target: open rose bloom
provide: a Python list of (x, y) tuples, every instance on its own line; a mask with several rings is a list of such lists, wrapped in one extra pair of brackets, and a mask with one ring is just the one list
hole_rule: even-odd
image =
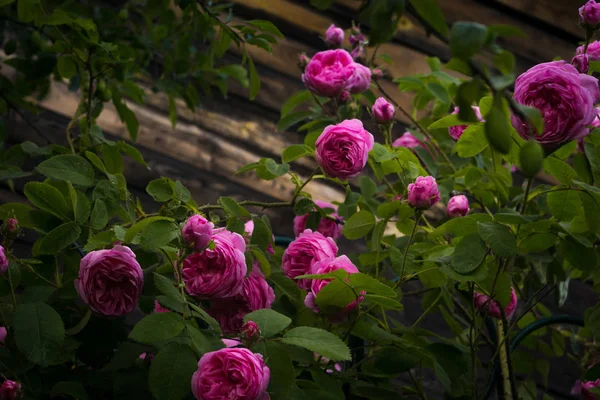
[[(490, 316), (499, 319), (501, 318), (500, 306), (498, 302), (489, 298), (487, 295), (476, 292), (474, 292), (474, 297), (475, 307), (481, 311), (481, 312), (486, 313)], [(514, 288), (511, 288), (510, 300), (505, 309), (505, 314), (507, 319), (510, 319), (514, 313), (516, 309), (518, 301)]]
[[(291, 279), (295, 279), (298, 276), (309, 274), (313, 265), (319, 261), (330, 258), (335, 258), (339, 249), (332, 238), (327, 238), (318, 232), (312, 232), (309, 228), (302, 233), (288, 246), (283, 255), (282, 262), (282, 269), (285, 275)], [(307, 289), (311, 286), (311, 281), (307, 279), (295, 280), (298, 286), (303, 289)]]

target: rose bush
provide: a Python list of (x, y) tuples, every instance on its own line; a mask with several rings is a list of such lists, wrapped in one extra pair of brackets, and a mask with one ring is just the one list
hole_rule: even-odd
[[(0, 398), (118, 398), (172, 400), (394, 399), (401, 396), (462, 398), (489, 399), (497, 391), (504, 399), (535, 398), (535, 379), (547, 378), (550, 358), (564, 354), (581, 363), (581, 376), (573, 391), (584, 399), (597, 398), (600, 373), (597, 341), (600, 334), (600, 305), (582, 311), (583, 318), (551, 315), (544, 298), (556, 290), (560, 307), (572, 294), (568, 288), (577, 280), (599, 290), (600, 176), (599, 86), (595, 74), (600, 45), (593, 41), (599, 4), (591, 0), (579, 10), (587, 42), (573, 50), (573, 60), (541, 63), (518, 75), (513, 57), (502, 47), (514, 32), (504, 27), (457, 21), (449, 29), (437, 2), (382, 2), (386, 7), (369, 6), (361, 16), (369, 20), (369, 36), (353, 25), (348, 33), (333, 24), (321, 34), (330, 50), (299, 55), (298, 79), (307, 89), (292, 96), (282, 109), (281, 131), (297, 126), (306, 133), (304, 141), (282, 150), (281, 162), (266, 157), (239, 170), (268, 180), (286, 179), (296, 185), (288, 201), (271, 203), (222, 197), (214, 204), (197, 204), (183, 184), (165, 177), (150, 181), (145, 190), (161, 207), (149, 213), (128, 188), (123, 166), (124, 155), (146, 165), (133, 143), (106, 140), (96, 122), (106, 102), (111, 100), (135, 142), (138, 121), (121, 96), (142, 96), (134, 78), (146, 74), (149, 60), (163, 61), (159, 90), (165, 90), (171, 103), (181, 96), (192, 109), (200, 102), (195, 85), (225, 88), (228, 76), (248, 85), (253, 99), (260, 85), (246, 46), (270, 47), (282, 35), (271, 22), (255, 20), (236, 26), (218, 18), (226, 6), (176, 2), (98, 10), (83, 3), (71, 10), (23, 0), (3, 2), (0, 13), (28, 33), (2, 43), (8, 57), (19, 39), (12, 67), (30, 63), (37, 68), (18, 68), (19, 83), (3, 82), (0, 111), (27, 106), (33, 92), (43, 98), (49, 79), (70, 79), (70, 89), (81, 93), (81, 102), (67, 131), (66, 145), (38, 146), (30, 142), (0, 148), (0, 178), (23, 191), (29, 202), (0, 204)], [(392, 77), (401, 91), (414, 94), (413, 110), (393, 99), (379, 47), (394, 36), (407, 14), (449, 47), (452, 57), (447, 64), (434, 57), (427, 60), (432, 70), (409, 77)], [(265, 209), (294, 211), (287, 240), (275, 236)], [(314, 199), (307, 185), (318, 179), (340, 190), (338, 202)], [(243, 52), (243, 65), (226, 65), (221, 57), (232, 42)], [(15, 243), (24, 233), (35, 240), (28, 255), (20, 258)], [(49, 38), (44, 51), (30, 47), (39, 32)], [(430, 333), (424, 319), (447, 325), (447, 329)], [(208, 48), (200, 59), (190, 43), (201, 43)], [(32, 152), (42, 160), (34, 166), (24, 158)], [(302, 173), (307, 164), (314, 169), (310, 175)], [(42, 70), (38, 61), (54, 67)]]

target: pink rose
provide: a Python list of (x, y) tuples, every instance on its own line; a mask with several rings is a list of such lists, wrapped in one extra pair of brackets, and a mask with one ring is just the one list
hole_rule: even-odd
[(402, 136), (396, 139), (392, 144), (392, 146), (397, 147), (403, 147), (411, 149), (417, 147), (422, 146), (422, 143), (413, 135), (409, 132), (405, 132)]
[[(316, 231), (320, 233), (324, 236), (333, 238), (335, 240), (341, 237), (342, 227), (343, 229), (342, 218), (337, 213), (337, 206), (327, 202), (316, 200), (314, 202), (320, 209), (332, 209), (335, 211), (327, 216), (337, 219), (339, 222), (334, 221), (328, 218), (321, 218)], [(299, 216), (295, 216), (293, 223), (295, 236), (298, 237), (301, 233), (305, 231), (309, 214)]]
[[(302, 233), (288, 246), (283, 255), (282, 262), (282, 271), (291, 279), (301, 275), (309, 274), (312, 266), (317, 262), (326, 259), (336, 257), (338, 248), (332, 238), (327, 238), (318, 232), (312, 232), (309, 228)], [(304, 279), (296, 280), (297, 285), (302, 289), (308, 289), (311, 284), (311, 280)]]
[[(461, 125), (457, 126), (448, 127), (449, 135), (456, 141), (460, 138), (463, 133), (468, 126), (469, 125)], [(484, 120), (481, 114), (479, 107), (475, 106), (471, 106), (478, 120), (483, 122)], [(460, 109), (456, 106), (452, 114), (458, 114)]]
[[(327, 358), (322, 356), (315, 352), (313, 352), (314, 357), (315, 361), (316, 361), (323, 365), (328, 365), (331, 361), (331, 360)], [(342, 365), (341, 363), (334, 363), (333, 367), (337, 372), (341, 372), (343, 370)], [(332, 369), (326, 369), (326, 373), (330, 374), (334, 372), (333, 371)]]
[(393, 121), (395, 112), (394, 106), (388, 102), (385, 98), (379, 97), (375, 102), (372, 108), (372, 112), (373, 116), (378, 123), (382, 124), (386, 124)]
[(374, 143), (374, 139), (372, 134), (363, 128), (362, 122), (357, 119), (346, 120), (336, 125), (331, 125), (326, 127), (315, 143), (316, 147), (316, 157), (317, 161), (324, 171), (329, 177), (342, 179), (342, 180), (359, 175), (362, 171), (368, 160), (368, 153), (373, 147)]
[(155, 300), (154, 303), (154, 308), (153, 312), (156, 313), (161, 313), (168, 312), (171, 311), (167, 309), (163, 307), (162, 307), (158, 301), (159, 300)]
[(307, 53), (300, 53), (298, 56), (298, 65), (303, 72), (311, 59), (305, 54)]
[(384, 75), (384, 71), (382, 69), (378, 68), (375, 68), (371, 71), (373, 76), (377, 78), (382, 78)]
[[(498, 319), (502, 318), (498, 302), (490, 299), (487, 295), (476, 292), (474, 292), (474, 299), (475, 305), (477, 309), (483, 312), (487, 312), (491, 316)], [(510, 302), (505, 308), (505, 314), (507, 319), (511, 318), (515, 311), (517, 306), (517, 297), (513, 287), (511, 289)]]
[(333, 24), (331, 24), (325, 33), (325, 41), (329, 46), (334, 47), (338, 47), (342, 45), (344, 38), (344, 30), (338, 27)]
[(338, 49), (324, 51), (317, 53), (310, 61), (307, 65), (302, 77), (302, 81), (308, 89), (319, 96), (330, 97), (334, 97), (344, 90), (349, 88), (349, 82), (356, 70), (354, 61), (350, 55), (346, 50)]
[(215, 231), (212, 237), (216, 247), (212, 250), (208, 249), (201, 253), (193, 253), (183, 261), (182, 275), (188, 293), (193, 296), (204, 299), (215, 299), (233, 297), (241, 291), (243, 283), (247, 270), (244, 253), (246, 246), (243, 236), (223, 229)]
[(536, 65), (518, 77), (515, 83), (514, 100), (521, 104), (537, 108), (541, 113), (545, 121), (543, 134), (533, 135), (534, 130), (528, 123), (513, 115), (511, 117), (513, 125), (521, 137), (527, 140), (532, 135), (535, 140), (542, 144), (555, 145), (582, 137), (589, 133), (589, 126), (594, 120), (597, 114), (594, 108), (594, 104), (600, 97), (600, 92), (597, 79), (591, 76), (579, 73), (573, 66), (563, 61), (556, 61)]
[(447, 212), (448, 216), (452, 218), (457, 217), (462, 217), (467, 215), (470, 211), (469, 207), (469, 203), (467, 197), (463, 195), (457, 195), (449, 199), (446, 212)]
[(186, 221), (182, 230), (182, 234), (184, 241), (188, 244), (193, 245), (196, 250), (203, 250), (210, 242), (214, 225), (201, 215), (196, 214), (192, 216)]
[[(254, 228), (254, 223), (251, 219), (245, 223), (244, 227), (244, 231), (248, 236), (248, 237), (244, 239), (246, 240), (246, 244), (249, 244)], [(271, 242), (267, 247), (267, 252), (271, 254), (275, 254), (275, 251)], [(273, 237), (273, 243), (274, 241), (274, 235)]]
[(257, 323), (253, 321), (248, 321), (242, 325), (240, 332), (240, 336), (247, 342), (253, 342), (260, 338), (261, 334), (260, 329)]
[(4, 327), (0, 327), (0, 344), (4, 344), (4, 343), (6, 339), (7, 333), (7, 329)]
[(193, 375), (191, 384), (194, 396), (199, 400), (266, 400), (270, 398), (266, 391), (270, 380), (270, 370), (265, 364), (261, 355), (244, 348), (226, 348), (204, 354), (198, 363), (198, 369)]
[(0, 275), (5, 273), (8, 269), (9, 263), (7, 258), (5, 254), (5, 250), (3, 246), (1, 244), (0, 246)]
[(587, 73), (589, 69), (589, 56), (586, 54), (579, 54), (574, 57), (571, 61), (571, 65), (572, 65), (581, 73), (587, 74)]
[(105, 316), (123, 316), (129, 313), (136, 307), (143, 287), (144, 279), (142, 270), (134, 254), (129, 247), (118, 245), (109, 250), (99, 250), (91, 252), (81, 259), (78, 277), (74, 282), (77, 291), (83, 302), (89, 306), (92, 311)]
[[(316, 262), (311, 268), (310, 274), (323, 274), (332, 272), (342, 268), (350, 274), (359, 273), (358, 269), (350, 260), (347, 256), (343, 255), (336, 258), (330, 258)], [(318, 294), (324, 287), (330, 283), (333, 279), (311, 279), (310, 291), (305, 298), (304, 303), (307, 308), (311, 308), (315, 313), (320, 311), (316, 303), (316, 298)], [(342, 313), (346, 313), (355, 309), (357, 305), (357, 301), (355, 300), (346, 306)], [(362, 301), (362, 297), (359, 297), (358, 301)]]
[(585, 400), (597, 400), (598, 398), (595, 394), (591, 392), (591, 389), (600, 387), (600, 379), (598, 379), (594, 381), (586, 381), (581, 383), (581, 397)]
[(415, 182), (408, 185), (408, 201), (411, 206), (418, 209), (427, 209), (440, 200), (440, 195), (435, 178), (428, 176), (424, 177), (419, 175), (415, 181)]
[[(593, 42), (592, 42), (588, 45), (587, 52), (585, 53), (588, 57), (589, 61), (600, 61), (600, 41), (595, 41)], [(576, 49), (576, 55), (580, 55), (584, 53), (585, 46), (584, 45), (580, 46)]]
[(22, 397), (22, 387), (21, 383), (6, 379), (0, 387), (0, 399), (5, 400), (14, 400), (18, 399)]
[(371, 81), (371, 72), (369, 68), (359, 63), (354, 63), (354, 72), (348, 82), (348, 88), (351, 93), (361, 93), (369, 89)]
[(8, 231), (12, 233), (16, 232), (16, 231), (18, 227), (18, 220), (15, 218), (9, 218), (6, 222)]
[(349, 40), (352, 46), (363, 45), (366, 41), (366, 36), (360, 32), (361, 31), (357, 28), (353, 28), (351, 34), (349, 38)]
[(579, 8), (579, 14), (581, 18), (581, 22), (584, 26), (592, 28), (596, 26), (596, 25), (600, 23), (600, 5), (594, 0), (588, 0), (583, 6)]
[(240, 345), (242, 344), (239, 340), (231, 339), (225, 339), (226, 338), (222, 339), (222, 341), (227, 348), (235, 347)]
[(365, 57), (366, 54), (364, 46), (360, 45), (352, 49), (350, 53), (352, 58), (355, 60), (358, 60)]
[(265, 279), (259, 267), (255, 266), (250, 274), (244, 280), (242, 289), (240, 293), (233, 297), (220, 300), (213, 300), (207, 312), (219, 322), (223, 332), (227, 334), (239, 332), (242, 327), (244, 316), (250, 312), (265, 308), (270, 308), (275, 298), (274, 292)]
[(341, 92), (338, 97), (338, 102), (341, 104), (345, 104), (349, 102), (352, 98), (351, 93), (345, 90)]

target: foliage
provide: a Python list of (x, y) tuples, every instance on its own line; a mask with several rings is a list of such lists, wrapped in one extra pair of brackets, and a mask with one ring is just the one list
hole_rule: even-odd
[[(475, 308), (473, 292), (485, 293), (504, 308), (511, 300), (511, 287), (518, 288), (520, 308), (513, 317), (503, 312), (496, 326), (507, 338), (493, 344), (493, 358), (511, 367), (503, 372), (509, 396), (536, 389), (528, 379), (518, 389), (510, 379), (516, 371), (532, 378), (548, 375), (548, 360), (531, 360), (531, 354), (519, 350), (509, 356), (506, 351), (518, 330), (549, 312), (539, 301), (554, 289), (564, 304), (571, 280), (598, 284), (600, 279), (597, 240), (600, 233), (600, 132), (594, 131), (584, 139), (582, 153), (573, 142), (542, 152), (536, 141), (525, 142), (512, 127), (511, 114), (523, 117), (540, 133), (545, 123), (536, 109), (516, 105), (508, 90), (516, 80), (514, 58), (497, 39), (516, 34), (513, 28), (458, 21), (449, 28), (436, 1), (365, 1), (359, 18), (372, 28), (370, 53), (394, 36), (399, 20), (409, 13), (449, 46), (453, 57), (446, 63), (430, 57), (431, 72), (394, 79), (399, 91), (413, 93), (413, 109), (396, 114), (422, 145), (413, 149), (392, 146), (392, 124), (382, 124), (363, 176), (343, 181), (327, 177), (318, 167), (309, 178), (294, 172), (294, 160), (315, 157), (315, 141), (325, 127), (352, 118), (366, 119), (377, 92), (394, 102), (375, 76), (370, 89), (345, 102), (316, 96), (307, 90), (292, 95), (282, 107), (278, 131), (296, 127), (306, 134), (304, 142), (282, 150), (281, 163), (268, 157), (239, 169), (269, 181), (288, 175), (297, 186), (289, 202), (267, 203), (221, 197), (217, 204), (198, 205), (182, 183), (165, 177), (149, 182), (146, 191), (160, 206), (158, 213), (147, 213), (128, 189), (122, 157), (147, 165), (134, 144), (140, 127), (134, 110), (155, 90), (168, 95), (171, 123), (176, 124), (174, 101), (181, 98), (194, 111), (215, 89), (226, 96), (230, 78), (248, 88), (251, 100), (257, 95), (261, 83), (245, 46), (257, 46), (269, 51), (282, 35), (272, 23), (258, 20), (242, 22), (232, 21), (228, 6), (192, 1), (129, 3), (122, 7), (82, 3), (60, 4), (35, 0), (0, 1), (0, 24), (5, 65), (17, 71), (16, 80), (0, 77), (0, 111), (36, 112), (35, 100), (45, 98), (56, 85), (66, 84), (82, 98), (67, 130), (68, 146), (27, 142), (0, 149), (0, 178), (12, 189), (15, 181), (30, 177), (23, 190), (30, 204), (11, 203), (0, 205), (3, 241), (9, 264), (0, 281), (0, 317), (9, 334), (0, 350), (0, 372), (7, 378), (22, 381), (26, 398), (64, 397), (79, 398), (185, 399), (191, 397), (190, 380), (202, 355), (223, 348), (222, 338), (240, 337), (226, 332), (210, 313), (210, 301), (189, 296), (181, 270), (184, 259), (194, 252), (214, 249), (214, 241), (204, 249), (191, 249), (182, 238), (181, 227), (190, 215), (201, 214), (216, 225), (245, 236), (248, 271), (257, 264), (277, 296), (271, 308), (246, 313), (243, 320), (257, 322), (261, 338), (242, 344), (261, 354), (272, 373), (268, 390), (272, 399), (341, 399), (349, 392), (353, 398), (389, 399), (401, 392), (425, 398), (428, 389), (410, 371), (429, 369), (450, 397), (478, 397), (477, 378), (483, 365), (479, 350), (490, 340), (485, 331), (489, 308)], [(321, 220), (344, 223), (342, 235), (353, 242), (351, 260), (361, 273), (340, 271), (296, 277), (329, 282), (316, 295), (317, 314), (304, 307), (304, 293), (282, 271), (282, 249), (271, 252), (273, 228), (261, 209), (289, 207), (314, 230)], [(107, 318), (92, 312), (74, 290), (83, 254), (112, 247), (116, 242), (132, 247), (143, 270), (144, 284), (138, 311), (127, 318)], [(600, 332), (600, 310), (596, 307), (586, 310), (585, 326), (576, 333), (552, 328), (550, 345), (541, 339), (523, 344), (550, 357), (564, 354), (566, 334), (578, 345), (577, 356), (587, 359)], [(427, 211), (411, 208), (407, 185), (424, 175), (436, 177), (443, 204), (459, 192), (469, 197), (470, 214), (448, 219), (439, 203)], [(311, 180), (324, 180), (344, 188), (346, 195), (335, 212), (316, 206), (305, 186)], [(108, 101), (113, 103), (132, 141), (106, 140), (96, 121)], [(422, 284), (422, 313), (410, 327), (397, 320), (409, 280)], [(17, 218), (21, 230), (37, 235), (29, 258), (17, 258), (11, 248), (17, 233), (9, 227), (9, 218)], [(450, 331), (443, 337), (418, 326), (430, 314), (441, 314)], [(227, 64), (225, 54), (233, 46), (242, 57), (241, 65)], [(448, 128), (469, 125), (455, 143), (448, 134)], [(584, 374), (588, 381), (600, 376), (597, 365)], [(414, 385), (401, 387), (397, 377), (408, 375)], [(248, 220), (255, 224), (251, 239), (243, 229)], [(381, 68), (378, 57), (369, 57), (371, 69)], [(332, 1), (311, 1), (316, 7), (327, 8)], [(551, 180), (533, 180), (541, 169)], [(479, 120), (470, 106), (478, 106), (484, 119)], [(510, 173), (511, 166), (519, 166), (525, 175)], [(343, 311), (340, 318), (331, 318), (330, 310)], [(474, 61), (473, 56), (484, 54), (484, 62)], [(167, 312), (155, 312), (155, 302)]]

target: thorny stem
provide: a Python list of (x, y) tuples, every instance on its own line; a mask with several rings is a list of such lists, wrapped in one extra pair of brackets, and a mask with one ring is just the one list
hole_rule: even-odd
[(419, 215), (417, 215), (415, 219), (415, 222), (408, 241), (403, 257), (403, 259), (401, 271), (398, 282), (394, 285), (394, 289), (396, 289), (403, 281), (406, 264), (407, 257), (410, 246), (412, 242), (418, 225)]

